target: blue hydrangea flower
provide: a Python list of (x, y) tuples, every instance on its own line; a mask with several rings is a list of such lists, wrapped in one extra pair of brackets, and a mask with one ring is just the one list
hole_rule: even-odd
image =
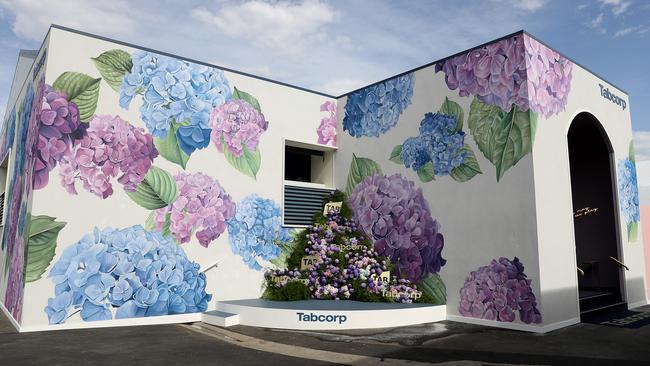
[(120, 230), (109, 228), (103, 230), (95, 229), (94, 233), (86, 235), (78, 242), (66, 248), (47, 276), (55, 283), (55, 297), (49, 299), (45, 311), (51, 324), (63, 323), (70, 314), (80, 310), (80, 317), (86, 321), (113, 319), (112, 309), (116, 309), (115, 318), (141, 317), (206, 311), (211, 295), (205, 292), (206, 284), (205, 275), (199, 272), (199, 265), (188, 260), (182, 248), (157, 232), (148, 232), (138, 225)]
[(289, 230), (281, 226), (281, 208), (273, 201), (253, 194), (246, 197), (237, 204), (236, 216), (228, 221), (228, 230), (231, 247), (234, 254), (242, 256), (244, 261), (251, 269), (258, 270), (262, 268), (257, 259), (268, 260), (276, 259), (280, 254), (280, 250), (277, 244), (281, 242), (286, 242), (290, 240)]
[(209, 142), (209, 130), (208, 122), (211, 110), (231, 99), (232, 95), (228, 81), (221, 70), (145, 51), (138, 50), (132, 54), (133, 69), (124, 76), (120, 89), (120, 105), (127, 110), (133, 98), (139, 94), (143, 94), (143, 103), (140, 109), (142, 119), (153, 136), (164, 138), (170, 130), (172, 122), (182, 126), (176, 133), (183, 151), (189, 155), (195, 150), (206, 147)]
[(635, 162), (627, 158), (618, 162), (618, 190), (619, 194), (620, 208), (627, 223), (638, 222), (640, 218), (637, 178)]
[(445, 175), (449, 175), (453, 169), (461, 165), (469, 153), (461, 149), (464, 147), (464, 139), (465, 133), (462, 131), (456, 131), (456, 121), (455, 117), (446, 115), (439, 113), (426, 113), (424, 118), (421, 122), (419, 130), (420, 134), (416, 137), (410, 137), (403, 143), (400, 158), (406, 167), (410, 167), (416, 171), (420, 169), (428, 162), (432, 162), (433, 168), (436, 175), (440, 176)]
[(413, 93), (414, 73), (409, 73), (368, 87), (350, 94), (347, 100), (343, 122), (343, 127), (351, 136), (359, 138), (363, 136), (378, 137), (386, 132), (396, 125), (401, 114), (411, 102)]
[(14, 140), (16, 120), (16, 112), (14, 107), (10, 113), (8, 119), (5, 123), (4, 126), (6, 130), (4, 133), (4, 143), (2, 147), (2, 152), (7, 152), (9, 148), (11, 148)]

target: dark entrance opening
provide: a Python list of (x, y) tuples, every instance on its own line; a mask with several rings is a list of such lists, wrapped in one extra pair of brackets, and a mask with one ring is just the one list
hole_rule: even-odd
[(618, 263), (619, 257), (618, 215), (616, 202), (615, 163), (611, 144), (602, 126), (592, 114), (580, 113), (573, 121), (568, 133), (568, 140), (573, 208), (580, 308), (581, 318), (614, 308), (625, 308), (622, 292), (622, 265)]

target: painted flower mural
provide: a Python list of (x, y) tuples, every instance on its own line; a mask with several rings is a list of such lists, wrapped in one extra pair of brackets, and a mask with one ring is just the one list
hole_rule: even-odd
[(317, 129), (318, 143), (325, 145), (330, 144), (333, 146), (337, 146), (337, 132), (336, 128), (337, 124), (337, 110), (336, 103), (331, 101), (325, 101), (320, 107), (320, 111), (328, 113), (328, 116), (322, 118), (319, 126)]
[(136, 94), (143, 94), (143, 102), (140, 110), (142, 119), (153, 136), (164, 139), (170, 132), (176, 135), (180, 148), (189, 156), (194, 150), (208, 147), (210, 133), (208, 121), (212, 109), (230, 100), (231, 96), (230, 86), (221, 70), (145, 51), (137, 50), (131, 56), (132, 68), (129, 73), (125, 74), (120, 89), (120, 107), (127, 109)]
[(93, 116), (81, 138), (74, 141), (72, 148), (65, 152), (60, 162), (61, 167), (60, 171), (61, 183), (70, 194), (77, 194), (75, 182), (79, 179), (83, 184), (84, 189), (104, 199), (113, 193), (111, 178), (117, 177), (117, 181), (121, 184), (126, 191), (135, 191), (137, 184), (143, 180), (158, 152), (154, 146), (152, 137), (141, 128), (135, 127), (118, 116), (101, 115)]
[(212, 295), (205, 293), (206, 279), (204, 274), (199, 272), (199, 265), (189, 260), (181, 247), (158, 233), (150, 233), (138, 225), (123, 229), (106, 228), (84, 236), (80, 241), (66, 248), (61, 256), (51, 269), (49, 275), (55, 285), (55, 296), (49, 299), (45, 311), (51, 324), (64, 323), (69, 317), (78, 312), (84, 321), (89, 321), (188, 313), (205, 311)]
[[(537, 41), (522, 33), (450, 58), (436, 64), (434, 72), (444, 72), (445, 82), (449, 89), (457, 90), (461, 97), (475, 96), (470, 108), (468, 126), (478, 147), (487, 159), (495, 165), (497, 180), (501, 179), (506, 171), (531, 152), (538, 115), (548, 118), (563, 111), (571, 88), (572, 72), (572, 62)], [(510, 150), (510, 154), (502, 153)]]
[(35, 171), (33, 178), (33, 189), (42, 189), (49, 183), (49, 172), (53, 170), (65, 155), (69, 153), (75, 140), (79, 139), (85, 131), (85, 125), (80, 122), (78, 106), (73, 102), (69, 102), (65, 93), (54, 90), (50, 85), (42, 84), (38, 88), (43, 88), (41, 97), (42, 103), (38, 116), (38, 139), (36, 151)]
[(282, 227), (282, 214), (280, 206), (270, 199), (266, 199), (254, 194), (246, 197), (238, 203), (235, 215), (227, 222), (229, 239), (233, 253), (241, 256), (249, 268), (256, 270), (263, 269), (257, 260), (261, 259), (267, 261), (273, 260), (279, 256), (280, 252), (279, 244), (287, 242), (291, 239), (289, 230)]
[(438, 222), (432, 218), (429, 206), (424, 197), (420, 188), (416, 188), (415, 184), (398, 174), (387, 176), (379, 174), (374, 174), (365, 177), (354, 189), (349, 197), (348, 202), (360, 227), (374, 241), (374, 248), (377, 253), (391, 258), (400, 276), (404, 277), (413, 282), (418, 282), (428, 274), (438, 273), (447, 261), (440, 256), (445, 242)]
[(186, 243), (190, 241), (192, 235), (194, 234), (202, 246), (206, 247), (226, 230), (226, 222), (235, 215), (235, 204), (219, 183), (209, 176), (200, 172), (191, 174), (180, 172), (175, 178), (178, 196), (170, 205), (154, 211), (155, 230), (166, 232), (168, 230), (178, 243)]
[(502, 257), (497, 260), (493, 259), (489, 265), (480, 267), (476, 271), (472, 271), (460, 291), (460, 304), (459, 311), (461, 315), (495, 321), (512, 322), (516, 319), (516, 313), (519, 312), (519, 319), (526, 324), (542, 322), (542, 317), (537, 307), (536, 299), (531, 287), (531, 280), (524, 274), (524, 267), (517, 257), (512, 260)]
[(524, 36), (526, 67), (526, 73), (528, 81), (528, 93), (530, 104), (530, 108), (537, 113), (547, 118), (564, 111), (571, 86), (573, 63), (553, 50), (543, 45), (533, 38), (528, 36)]
[(378, 137), (385, 133), (396, 125), (400, 116), (411, 102), (415, 77), (413, 72), (369, 86), (348, 95), (343, 122), (343, 127), (351, 136), (359, 138), (363, 136), (372, 137)]
[(640, 219), (639, 199), (636, 168), (634, 150), (632, 141), (630, 144), (630, 152), (627, 158), (619, 160), (617, 170), (618, 193), (620, 209), (623, 217), (627, 226), (628, 241), (633, 242), (637, 241), (638, 231), (638, 223)]
[(504, 112), (509, 112), (514, 104), (521, 111), (526, 111), (530, 108), (547, 118), (564, 110), (570, 89), (572, 62), (526, 35), (517, 35), (448, 59), (435, 65), (435, 72), (444, 71), (447, 86), (452, 90), (459, 89), (459, 95), (464, 97), (474, 95), (483, 103), (500, 107)]
[(7, 120), (3, 123), (2, 130), (0, 134), (3, 138), (2, 143), (0, 146), (2, 149), (0, 155), (3, 156), (7, 153), (14, 141), (16, 124), (16, 111), (14, 107), (9, 113)]
[(223, 152), (226, 150), (235, 157), (240, 157), (244, 154), (244, 150), (253, 151), (257, 150), (261, 135), (267, 130), (268, 124), (263, 115), (245, 100), (239, 99), (224, 104), (214, 109), (211, 115), (209, 124), (212, 129), (212, 139), (219, 152)]
[(16, 238), (16, 242), (12, 247), (12, 251), (8, 254), (10, 258), (9, 276), (7, 280), (7, 286), (5, 294), (4, 305), (6, 308), (17, 321), (21, 320), (23, 300), (24, 284), (23, 272), (25, 261), (24, 255), (25, 249), (25, 243), (21, 234)]

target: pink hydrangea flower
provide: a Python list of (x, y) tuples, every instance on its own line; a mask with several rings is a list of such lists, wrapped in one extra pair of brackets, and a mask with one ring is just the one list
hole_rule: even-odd
[(36, 139), (36, 156), (33, 180), (34, 189), (42, 189), (48, 184), (50, 172), (70, 149), (75, 140), (79, 138), (83, 132), (83, 125), (80, 121), (78, 108), (76, 104), (68, 101), (67, 96), (63, 93), (55, 90), (48, 84), (40, 83), (37, 99), (42, 101), (37, 109), (32, 114), (34, 127), (39, 133), (33, 135)]
[(141, 128), (136, 127), (116, 116), (102, 115), (93, 117), (89, 122), (89, 126), (81, 139), (74, 141), (74, 146), (62, 157), (60, 176), (62, 184), (70, 194), (77, 194), (75, 183), (77, 179), (82, 181), (84, 189), (104, 199), (113, 193), (111, 178), (117, 177), (118, 182), (122, 184), (127, 191), (134, 191), (136, 187), (144, 178), (158, 152), (153, 144), (153, 137)]
[(318, 140), (318, 144), (327, 144), (331, 143), (332, 147), (337, 145), (336, 137), (337, 139), (337, 132), (336, 128), (337, 124), (336, 108), (336, 104), (331, 101), (327, 101), (320, 106), (320, 111), (329, 113), (329, 115), (322, 118), (319, 126), (317, 130)]
[(177, 184), (178, 196), (175, 202), (169, 206), (156, 210), (154, 219), (157, 230), (162, 230), (167, 220), (168, 214), (170, 223), (169, 230), (179, 243), (189, 242), (193, 233), (196, 233), (196, 237), (201, 245), (206, 247), (226, 230), (226, 221), (233, 217), (235, 213), (235, 205), (231, 198), (215, 179), (202, 173), (179, 173), (175, 178)]
[(213, 109), (210, 118), (211, 138), (218, 150), (222, 153), (226, 147), (229, 152), (235, 156), (239, 157), (243, 155), (243, 149), (245, 148), (249, 151), (254, 151), (257, 149), (261, 135), (267, 130), (268, 124), (263, 115), (247, 102), (243, 100), (239, 99), (233, 101), (227, 102)]

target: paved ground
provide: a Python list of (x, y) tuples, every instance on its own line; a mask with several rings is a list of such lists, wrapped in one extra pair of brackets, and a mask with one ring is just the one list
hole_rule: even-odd
[(609, 326), (581, 324), (543, 335), (446, 322), (410, 327), (371, 331), (319, 332), (296, 332), (239, 326), (223, 329), (199, 323), (191, 325), (171, 325), (75, 330), (16, 334), (5, 318), (0, 315), (0, 365), (184, 365), (327, 365), (338, 364), (361, 365), (419, 365), (444, 363), (448, 365), (476, 365), (501, 363), (535, 365), (650, 365), (650, 325), (637, 329), (622, 329)]
[[(49, 366), (66, 365), (100, 365), (121, 366), (136, 365), (140, 366), (153, 365), (159, 366), (168, 365), (268, 365), (305, 365), (304, 359), (290, 357), (253, 350), (243, 350), (239, 347), (192, 331), (177, 325), (170, 325), (57, 331), (28, 333), (17, 334), (2, 313), (0, 313), (0, 366), (14, 366), (45, 365)], [(331, 362), (308, 361), (310, 365), (333, 365)]]
[(650, 365), (650, 325), (636, 329), (629, 329), (590, 324), (580, 324), (546, 334), (536, 334), (477, 326), (451, 322), (441, 322), (425, 325), (376, 331), (316, 332), (302, 332), (246, 327), (242, 326), (230, 327), (228, 330), (270, 341), (318, 349), (423, 362), (441, 362), (455, 360), (468, 360), (522, 364), (571, 365), (620, 365), (627, 364)]

